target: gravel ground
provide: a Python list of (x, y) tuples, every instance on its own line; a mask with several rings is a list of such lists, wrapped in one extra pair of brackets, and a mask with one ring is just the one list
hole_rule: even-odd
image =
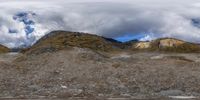
[(141, 53), (131, 52), (115, 53), (111, 54), (99, 53), (87, 49), (75, 48), (72, 49), (55, 52), (44, 53), (39, 55), (34, 55), (12, 54), (0, 55), (0, 98), (5, 98), (66, 98), (74, 100), (80, 100), (74, 97), (87, 98), (93, 100), (99, 99), (116, 100), (125, 100), (127, 98), (132, 100), (137, 98), (139, 99), (152, 98), (152, 100), (157, 100), (151, 97), (174, 97), (181, 96), (200, 97), (200, 54), (173, 54), (153, 53), (145, 52)]

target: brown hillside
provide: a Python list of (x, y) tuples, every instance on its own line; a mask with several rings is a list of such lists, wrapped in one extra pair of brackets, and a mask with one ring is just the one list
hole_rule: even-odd
[(0, 45), (0, 53), (5, 53), (10, 51), (10, 49), (2, 45)]
[(35, 53), (50, 52), (65, 49), (71, 47), (89, 48), (90, 49), (100, 51), (111, 52), (116, 50), (120, 50), (122, 47), (121, 43), (115, 40), (98, 36), (97, 35), (93, 35), (84, 33), (73, 32), (61, 31), (54, 31), (50, 33), (42, 38), (36, 43), (31, 47), (25, 50), (23, 50), (23, 52), (30, 53)]
[(198, 44), (187, 42), (185, 41), (172, 38), (160, 38), (162, 39), (158, 39), (151, 42), (151, 48), (149, 49), (154, 50), (162, 51), (171, 52), (177, 52), (188, 53), (192, 52), (190, 53), (195, 53), (200, 52), (200, 46)]
[(131, 43), (129, 41), (129, 48), (131, 48), (133, 50), (138, 50), (155, 51), (172, 52), (179, 52), (188, 53), (192, 52), (195, 53), (200, 52), (200, 45), (194, 43), (190, 43), (185, 41), (173, 38), (162, 38), (158, 39), (148, 42), (135, 41)]
[(95, 35), (83, 33), (76, 32), (60, 31), (53, 31), (39, 40), (31, 47), (22, 51), (22, 52), (30, 54), (39, 54), (45, 52), (51, 52), (65, 49), (69, 49), (71, 47), (88, 48), (92, 50), (99, 51), (109, 52), (125, 50), (131, 50), (129, 49), (136, 51), (150, 51), (169, 52), (190, 53), (195, 53), (200, 52), (200, 45), (193, 43), (191, 43), (173, 38), (162, 38), (151, 41), (142, 42), (140, 41), (132, 41), (125, 43), (124, 44), (113, 39), (103, 37)]

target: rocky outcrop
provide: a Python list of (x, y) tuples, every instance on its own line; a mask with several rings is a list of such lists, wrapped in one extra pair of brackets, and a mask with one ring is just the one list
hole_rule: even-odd
[(169, 38), (165, 38), (167, 39), (161, 39), (159, 42), (159, 48), (166, 47), (176, 47), (181, 45), (185, 43), (185, 42), (180, 40)]
[(151, 41), (151, 46), (153, 47), (149, 48), (154, 51), (158, 51), (171, 52), (186, 53), (196, 53), (200, 52), (200, 45), (197, 44), (184, 41), (172, 38), (162, 38), (160, 39), (156, 39), (158, 40)]
[(139, 42), (135, 44), (134, 48), (139, 49), (146, 49), (151, 47), (151, 43), (149, 42)]
[(133, 41), (127, 42), (128, 48), (134, 50), (141, 50), (152, 51), (156, 51), (173, 52), (185, 52), (183, 53), (188, 52), (188, 53), (191, 52), (192, 53), (196, 52), (200, 52), (200, 45), (194, 43), (190, 43), (182, 40), (180, 40), (173, 38), (162, 38), (154, 40), (153, 40), (149, 42), (149, 41), (144, 42), (138, 41)]

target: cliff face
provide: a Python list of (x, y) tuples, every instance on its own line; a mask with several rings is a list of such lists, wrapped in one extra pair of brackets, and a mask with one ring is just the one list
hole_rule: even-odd
[(133, 50), (139, 50), (154, 51), (171, 52), (178, 52), (182, 53), (186, 52), (190, 53), (189, 52), (193, 53), (200, 52), (200, 45), (193, 43), (191, 43), (184, 41), (173, 38), (161, 38), (159, 39), (153, 40), (148, 42), (144, 42), (138, 41), (128, 42), (129, 48), (129, 49), (131, 48)]
[(134, 47), (134, 48), (139, 49), (146, 49), (151, 47), (151, 43), (149, 42), (139, 42), (135, 44)]
[(176, 47), (181, 45), (185, 43), (185, 42), (180, 40), (169, 38), (165, 39), (161, 39), (159, 42), (159, 48), (166, 47)]
[(185, 43), (187, 43), (181, 40), (170, 38), (161, 38), (159, 39), (158, 39), (150, 41), (137, 41), (129, 42), (129, 46), (130, 44), (132, 48), (135, 49), (150, 49), (154, 47), (157, 47), (158, 49), (160, 48), (164, 48), (169, 47), (171, 48), (179, 46)]
[(150, 50), (157, 51), (171, 52), (186, 53), (196, 53), (200, 52), (200, 46), (197, 44), (184, 41), (172, 38), (160, 38), (162, 39), (158, 39), (151, 42), (151, 46)]

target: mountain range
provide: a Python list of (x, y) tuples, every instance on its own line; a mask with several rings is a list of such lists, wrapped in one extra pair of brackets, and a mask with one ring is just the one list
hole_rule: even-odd
[[(195, 43), (192, 43), (177, 39), (173, 38), (160, 38), (155, 40), (149, 41), (140, 41), (134, 40), (123, 43), (113, 39), (87, 33), (74, 32), (64, 31), (53, 31), (46, 35), (40, 39), (33, 45), (27, 48), (20, 50), (22, 51), (20, 52), (32, 54), (30, 53), (36, 53), (36, 54), (44, 52), (51, 52), (65, 49), (71, 47), (88, 48), (97, 51), (109, 52), (120, 51), (141, 51), (160, 52), (170, 52), (189, 53), (195, 53), (200, 52), (200, 45)], [(13, 51), (8, 48), (2, 45), (0, 45), (0, 52), (2, 53), (11, 51)]]
[(137, 41), (133, 40), (128, 42), (123, 43), (113, 39), (100, 36), (94, 35), (87, 33), (74, 32), (64, 31), (53, 31), (40, 39), (32, 46), (22, 51), (22, 52), (31, 53), (36, 52), (34, 53), (39, 53), (49, 51), (54, 51), (61, 50), (65, 49), (69, 47), (73, 47), (88, 48), (97, 51), (111, 52), (118, 51), (153, 51), (158, 52), (156, 51), (163, 52), (167, 52), (192, 53), (199, 52), (200, 50), (200, 45), (198, 44), (192, 43), (177, 39), (173, 38), (160, 38), (155, 40), (149, 41)]

